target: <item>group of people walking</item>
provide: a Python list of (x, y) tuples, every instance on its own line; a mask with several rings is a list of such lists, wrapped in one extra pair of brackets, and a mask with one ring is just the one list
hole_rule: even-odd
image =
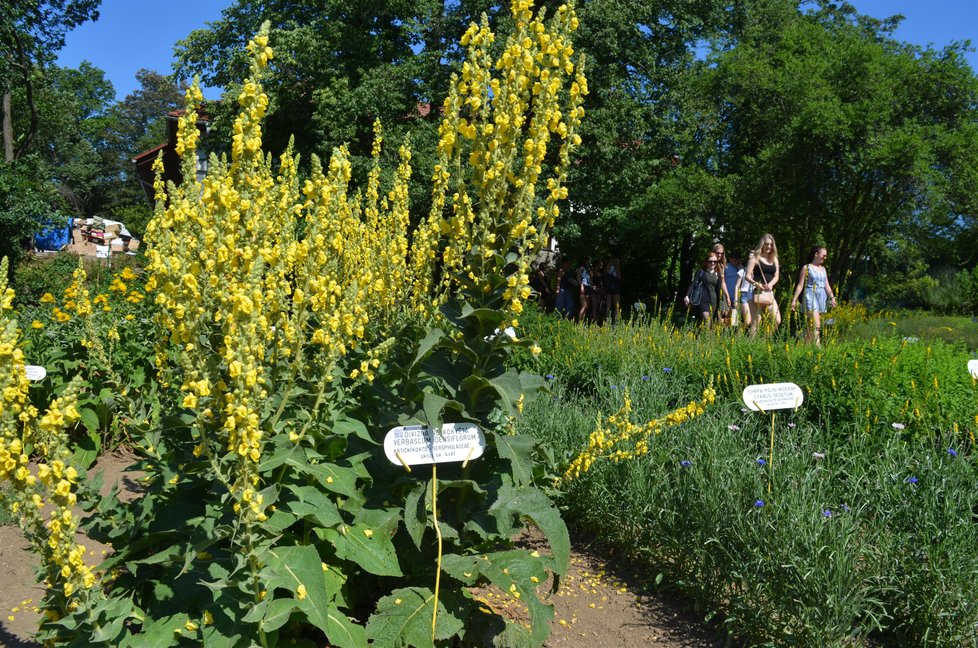
[(598, 323), (607, 320), (616, 323), (620, 315), (620, 299), (622, 283), (621, 260), (616, 255), (608, 258), (593, 260), (583, 257), (575, 266), (570, 259), (564, 259), (558, 268), (553, 283), (549, 279), (546, 265), (537, 268), (530, 285), (538, 294), (542, 303), (547, 310), (555, 308), (563, 317), (577, 321), (587, 321)]
[[(747, 264), (743, 266), (736, 254), (727, 255), (723, 244), (714, 245), (686, 291), (684, 304), (693, 310), (707, 328), (717, 320), (728, 319), (734, 325), (740, 318), (750, 335), (755, 335), (763, 317), (771, 318), (775, 328), (781, 324), (782, 318), (774, 291), (782, 275), (775, 239), (769, 234), (764, 234), (754, 249), (749, 252)], [(816, 245), (811, 252), (809, 260), (802, 268), (790, 304), (791, 311), (795, 309), (800, 301), (808, 320), (806, 338), (820, 344), (821, 315), (837, 302), (823, 265), (828, 252), (824, 246)]]

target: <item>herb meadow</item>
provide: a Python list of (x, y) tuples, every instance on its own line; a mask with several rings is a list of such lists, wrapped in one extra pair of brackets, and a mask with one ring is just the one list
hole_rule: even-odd
[[(558, 465), (571, 467), (554, 482), (568, 520), (646, 564), (650, 579), (683, 592), (707, 618), (719, 616), (735, 638), (749, 645), (850, 646), (873, 640), (886, 645), (963, 646), (978, 641), (978, 500), (975, 434), (978, 429), (978, 389), (965, 368), (971, 352), (938, 340), (831, 335), (819, 349), (783, 333), (751, 340), (728, 332), (712, 334), (647, 319), (609, 328), (582, 327), (544, 316), (523, 317), (530, 335), (544, 341), (539, 363), (551, 385), (551, 397), (529, 405), (517, 426), (548, 440)], [(773, 419), (774, 451), (770, 450), (772, 416), (745, 409), (740, 396), (746, 384), (795, 382), (806, 398), (800, 409), (778, 411)], [(852, 330), (870, 321), (864, 312), (842, 308), (835, 315)], [(525, 353), (516, 362), (531, 362)]]
[[(578, 20), (568, 6), (534, 15), (527, 0), (512, 4), (513, 32), (499, 48), (486, 22), (471, 25), (460, 43), (469, 53), (444, 105), (430, 214), (409, 227), (407, 184), (412, 173), (410, 143), (403, 143), (391, 184), (381, 186), (381, 125), (375, 127), (374, 168), (361, 191), (350, 188), (350, 160), (342, 147), (302, 176), (290, 150), (275, 162), (263, 152), (261, 127), (269, 103), (260, 81), (273, 55), (265, 30), (249, 41), (250, 75), (242, 87), (229, 160), (213, 158), (202, 182), (195, 179), (198, 89), (191, 88), (177, 132), (184, 184), (156, 184), (157, 209), (146, 231), (148, 265), (144, 275), (115, 277), (107, 292), (91, 291), (83, 266), (63, 294), (47, 294), (18, 322), (11, 312), (14, 295), (4, 282), (0, 354), (3, 406), (0, 412), (0, 473), (5, 501), (41, 560), (45, 618), (37, 638), (53, 645), (367, 646), (540, 645), (553, 611), (538, 599), (538, 584), (565, 570), (569, 552), (568, 530), (540, 484), (547, 472), (539, 441), (514, 429), (514, 419), (546, 385), (542, 376), (506, 366), (513, 351), (539, 352), (539, 346), (509, 336), (529, 296), (529, 263), (559, 214), (587, 85), (570, 40)], [(393, 426), (475, 422), (485, 431), (487, 449), (477, 461), (412, 468), (387, 462), (380, 443)], [(140, 500), (124, 506), (113, 496), (98, 499), (85, 474), (93, 452), (124, 440), (140, 453), (144, 488)], [(526, 607), (527, 625), (509, 622), (476, 598), (475, 592), (492, 586)], [(542, 530), (552, 549), (547, 555), (513, 546), (511, 539), (529, 520)], [(96, 566), (74, 536), (80, 528), (115, 551)], [(25, 375), (25, 348), (31, 363), (49, 365), (50, 386), (31, 390)]]

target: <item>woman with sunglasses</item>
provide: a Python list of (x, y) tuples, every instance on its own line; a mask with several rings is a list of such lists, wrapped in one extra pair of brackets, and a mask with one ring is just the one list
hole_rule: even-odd
[(774, 288), (779, 279), (779, 262), (775, 239), (769, 234), (764, 234), (759, 241), (754, 253), (754, 257), (749, 261), (745, 273), (744, 281), (751, 286), (753, 297), (749, 304), (751, 320), (749, 331), (750, 336), (755, 335), (762, 315), (767, 312), (771, 314), (774, 319), (776, 329), (781, 323), (781, 315), (774, 294)]
[(709, 328), (722, 296), (723, 288), (722, 268), (719, 264), (718, 255), (711, 251), (701, 268), (697, 273), (689, 287), (684, 298), (684, 304), (689, 308), (693, 308), (695, 313), (699, 316), (705, 326)]

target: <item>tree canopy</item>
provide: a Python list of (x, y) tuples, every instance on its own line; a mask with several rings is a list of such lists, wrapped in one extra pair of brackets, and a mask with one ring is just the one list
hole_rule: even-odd
[[(742, 254), (767, 230), (775, 236), (791, 273), (816, 241), (829, 247), (831, 279), (845, 288), (858, 288), (862, 277), (884, 274), (897, 284), (934, 272), (967, 270), (978, 262), (978, 80), (966, 61), (967, 42), (937, 50), (906, 44), (893, 35), (902, 17), (876, 19), (861, 15), (847, 2), (823, 0), (579, 0), (575, 47), (587, 56), (590, 87), (580, 149), (569, 179), (570, 213), (558, 221), (556, 233), (563, 254), (577, 257), (619, 253), (624, 264), (626, 298), (673, 298), (682, 291), (705, 248), (717, 240)], [(326, 158), (340, 144), (348, 144), (356, 178), (368, 174), (374, 120), (382, 120), (389, 143), (410, 137), (417, 167), (431, 166), (441, 108), (452, 73), (460, 70), (460, 34), (483, 15), (505, 34), (509, 18), (501, 5), (483, 0), (313, 0), (233, 0), (218, 19), (175, 44), (177, 79), (185, 84), (193, 75), (235, 97), (245, 68), (244, 43), (268, 20), (275, 53), (266, 83), (270, 101), (265, 137), (268, 150), (283, 151), (290, 141), (307, 162), (311, 153)], [(53, 184), (38, 194), (55, 210), (74, 213), (124, 212), (143, 202), (131, 170), (131, 155), (162, 142), (165, 113), (179, 105), (180, 89), (171, 78), (150, 70), (138, 73), (142, 88), (119, 104), (111, 101), (111, 87), (98, 69), (62, 70), (51, 63), (68, 30), (97, 16), (98, 0), (15, 1), (0, 20), (0, 54), (8, 65), (0, 73), (0, 85), (11, 105), (5, 112), (12, 158), (25, 158), (0, 187)], [(208, 106), (217, 135), (212, 141), (229, 140), (233, 100)], [(429, 198), (420, 180), (410, 190), (415, 213), (425, 213)], [(20, 192), (9, 189), (4, 200), (16, 202)]]

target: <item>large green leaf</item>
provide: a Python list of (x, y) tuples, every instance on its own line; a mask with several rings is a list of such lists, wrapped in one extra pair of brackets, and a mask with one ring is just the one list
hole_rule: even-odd
[(559, 574), (565, 573), (568, 565), (570, 549), (569, 535), (565, 524), (558, 511), (543, 492), (535, 488), (517, 488), (505, 483), (499, 490), (498, 498), (490, 509), (490, 513), (495, 516), (503, 528), (511, 526), (515, 520), (528, 519), (541, 529), (548, 541), (552, 550), (555, 571)]
[(425, 505), (426, 485), (420, 482), (414, 484), (405, 496), (404, 519), (405, 527), (416, 547), (420, 547), (426, 525), (427, 509)]
[(464, 583), (471, 585), (481, 580), (486, 579), (510, 597), (526, 605), (532, 620), (532, 628), (531, 635), (538, 644), (547, 638), (548, 624), (553, 617), (553, 608), (543, 603), (537, 595), (537, 589), (547, 576), (546, 565), (550, 562), (543, 556), (535, 556), (526, 550), (511, 550), (480, 555), (468, 555), (464, 556), (453, 554), (444, 556), (442, 562), (443, 571)]
[(414, 359), (411, 364), (411, 368), (424, 359), (435, 345), (439, 343), (445, 334), (441, 329), (435, 328), (431, 328), (421, 341)]
[(330, 463), (316, 464), (311, 464), (303, 457), (292, 456), (285, 463), (295, 468), (298, 473), (313, 476), (321, 486), (327, 490), (349, 497), (353, 496), (357, 493), (356, 482), (356, 469), (349, 467), (345, 467)]
[(518, 414), (516, 404), (523, 393), (523, 387), (518, 373), (515, 370), (511, 369), (502, 375), (494, 378), (490, 381), (493, 387), (499, 395), (506, 412), (509, 416), (514, 416)]
[[(97, 429), (87, 429), (85, 435), (81, 437), (74, 449), (73, 458), (74, 464), (85, 468), (89, 468), (95, 463), (101, 449), (101, 438)], [(85, 410), (90, 412), (92, 410)]]
[(402, 572), (397, 559), (396, 551), (392, 543), (390, 534), (382, 529), (377, 529), (368, 524), (358, 523), (353, 525), (342, 525), (338, 528), (323, 529), (321, 535), (335, 547), (337, 557), (354, 562), (366, 571), (379, 576), (401, 576)]
[(534, 438), (523, 435), (509, 435), (497, 433), (493, 436), (498, 454), (510, 462), (514, 481), (519, 487), (531, 485), (533, 478), (533, 465), (532, 452), (537, 442)]
[(319, 489), (313, 486), (301, 486), (291, 485), (287, 487), (299, 500), (281, 504), (281, 508), (287, 508), (294, 515), (314, 521), (322, 526), (331, 527), (342, 523), (342, 519), (335, 503)]
[(425, 392), (423, 399), (423, 406), (428, 428), (434, 430), (440, 430), (442, 418), (441, 414), (447, 404), (451, 402), (448, 398), (429, 392)]
[(339, 648), (362, 648), (367, 646), (367, 634), (363, 627), (353, 622), (334, 605), (330, 604), (324, 606), (316, 605), (307, 599), (301, 607), (310, 621), (325, 632), (330, 644)]
[[(434, 648), (432, 636), (432, 614), (434, 607), (434, 594), (431, 589), (413, 587), (394, 590), (390, 595), (383, 598), (378, 602), (377, 610), (369, 619), (367, 625), (367, 636), (376, 645), (388, 648)], [(435, 627), (435, 640), (446, 640), (459, 634), (464, 627), (461, 619), (449, 613), (443, 602), (439, 600), (437, 621)]]
[(297, 597), (299, 585), (304, 585), (306, 597), (320, 603), (325, 603), (331, 600), (339, 590), (337, 583), (325, 577), (321, 559), (316, 548), (310, 545), (278, 546), (267, 551), (266, 564), (261, 573), (266, 588), (270, 593), (279, 588), (287, 590)]
[(97, 413), (92, 409), (87, 407), (77, 408), (82, 423), (88, 432), (98, 433), (101, 427)]

